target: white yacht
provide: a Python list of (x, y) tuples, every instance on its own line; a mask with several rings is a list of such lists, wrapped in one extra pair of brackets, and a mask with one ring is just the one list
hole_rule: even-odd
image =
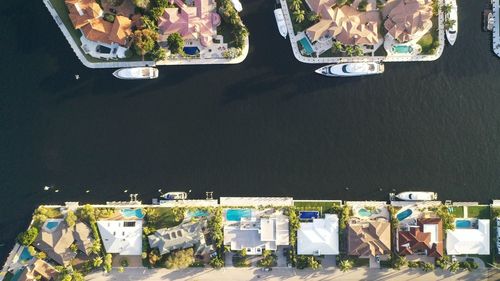
[(288, 33), (286, 24), (284, 18), (283, 12), (281, 8), (278, 8), (274, 10), (274, 13), (279, 31), (281, 35), (282, 35), (285, 39)]
[(231, 0), (232, 3), (234, 7), (237, 12), (241, 12), (243, 9), (241, 2), (238, 0)]
[(168, 200), (183, 200), (187, 199), (187, 195), (188, 196), (186, 192), (168, 192), (166, 193), (161, 195), (162, 198)]
[(327, 65), (316, 70), (315, 72), (322, 75), (332, 77), (342, 77), (361, 76), (368, 75), (379, 74), (384, 72), (384, 65), (380, 62), (371, 62), (363, 63), (347, 63), (335, 64)]
[(445, 3), (451, 5), (451, 10), (449, 14), (447, 15), (447, 19), (454, 21), (454, 23), (451, 27), (446, 30), (446, 35), (447, 41), (451, 44), (449, 45), (454, 45), (455, 42), (457, 37), (458, 27), (458, 12), (457, 7), (456, 0), (446, 0)]
[(116, 78), (129, 80), (144, 79), (153, 79), (157, 78), (159, 73), (157, 68), (152, 67), (133, 67), (129, 68), (123, 68), (116, 70), (113, 74)]
[(426, 201), (437, 200), (437, 193), (433, 192), (415, 191), (409, 191), (405, 192), (402, 192), (396, 195), (396, 198), (407, 201)]

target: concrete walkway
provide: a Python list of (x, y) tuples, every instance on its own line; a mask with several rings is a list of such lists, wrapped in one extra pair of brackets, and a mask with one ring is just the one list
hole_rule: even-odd
[(390, 280), (405, 281), (460, 280), (488, 280), (488, 276), (491, 276), (499, 272), (489, 272), (485, 270), (477, 271), (470, 273), (465, 271), (461, 271), (454, 274), (444, 271), (438, 269), (430, 273), (426, 273), (419, 269), (405, 269), (400, 271), (385, 269), (376, 269), (360, 268), (344, 273), (337, 269), (329, 269), (316, 271), (308, 270), (301, 270), (282, 268), (275, 268), (268, 273), (256, 268), (226, 268), (219, 270), (209, 269), (191, 268), (175, 271), (163, 269), (150, 270), (141, 268), (126, 268), (124, 273), (120, 273), (115, 270), (110, 274), (100, 273), (94, 273), (87, 276), (85, 280), (100, 281), (119, 280), (123, 281), (134, 280), (160, 280), (164, 281), (173, 280), (199, 280), (208, 281), (212, 280), (216, 281), (253, 280), (306, 280), (310, 281), (337, 280)]
[(492, 32), (493, 32), (493, 50), (496, 55), (500, 57), (500, 24), (500, 18), (499, 11), (500, 5), (499, 0), (493, 0), (492, 3), (492, 11), (494, 19), (494, 24)]
[[(350, 57), (308, 57), (301, 54), (297, 43), (302, 37), (295, 33), (293, 29), (292, 19), (288, 8), (286, 0), (280, 0), (280, 2), (283, 12), (293, 53), (297, 60), (304, 63), (317, 64), (356, 62), (373, 62), (377, 61), (392, 62), (421, 61), (433, 61), (438, 59), (442, 54), (445, 46), (444, 17), (443, 12), (439, 9), (438, 21), (439, 25), (439, 35), (438, 35), (440, 46), (434, 55), (419, 55), (403, 57), (399, 56), (372, 56)], [(439, 0), (440, 7), (444, 5), (444, 0)]]

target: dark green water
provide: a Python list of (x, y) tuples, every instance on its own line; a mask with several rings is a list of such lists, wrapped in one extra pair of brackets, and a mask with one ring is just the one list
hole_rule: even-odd
[[(293, 196), (299, 198), (364, 199), (385, 199), (391, 189), (414, 188), (437, 191), (441, 199), (486, 201), (500, 195), (500, 60), (491, 53), (490, 35), (481, 31), (481, 12), (486, 0), (461, 0), (459, 4), (460, 32), (456, 46), (447, 48), (439, 61), (428, 63), (387, 64), (385, 75), (353, 79), (327, 79), (313, 74), (315, 66), (300, 64), (293, 57), (288, 41), (279, 37), (273, 15), (274, 0), (246, 0), (243, 17), (251, 33), (251, 51), (245, 63), (235, 66), (161, 67), (159, 80), (145, 82), (130, 82), (113, 79), (110, 70), (88, 70), (80, 64), (41, 1), (5, 1), (0, 9), (1, 42), (0, 125), (0, 213), (0, 261), (4, 259), (17, 233), (27, 226), (32, 208), (41, 203), (61, 203), (65, 201), (96, 202), (127, 199), (123, 189), (139, 193), (147, 203), (160, 187), (166, 190), (192, 188), (194, 198), (209, 190), (215, 191), (215, 196)], [(44, 185), (56, 185), (62, 191), (56, 194), (42, 191)], [(82, 79), (75, 81), (73, 75), (79, 73)]]

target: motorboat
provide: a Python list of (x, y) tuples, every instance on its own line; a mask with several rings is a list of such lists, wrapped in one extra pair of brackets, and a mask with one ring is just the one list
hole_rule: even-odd
[(237, 12), (241, 12), (243, 9), (241, 2), (238, 0), (231, 0), (231, 4), (232, 3), (234, 7)]
[(437, 200), (437, 193), (433, 192), (415, 191), (408, 191), (406, 192), (402, 192), (396, 195), (395, 197), (401, 200), (410, 201), (426, 201)]
[(183, 200), (187, 199), (187, 195), (188, 196), (186, 192), (168, 192), (166, 193), (161, 195), (160, 197), (167, 200)]
[(129, 68), (121, 68), (112, 73), (116, 78), (128, 80), (149, 79), (153, 79), (157, 78), (159, 73), (157, 68), (152, 67), (133, 67)]
[(357, 63), (346, 63), (326, 65), (314, 71), (317, 73), (325, 76), (334, 77), (342, 77), (361, 76), (368, 75), (379, 74), (384, 72), (384, 67), (383, 63), (379, 62), (361, 62)]
[(278, 8), (274, 10), (274, 13), (275, 17), (279, 32), (285, 39), (288, 33), (287, 27), (285, 22), (283, 12), (281, 8)]
[(456, 0), (447, 0), (446, 3), (451, 5), (451, 10), (449, 14), (447, 15), (447, 19), (451, 21), (454, 21), (453, 25), (446, 29), (446, 35), (447, 41), (451, 44), (449, 45), (454, 45), (455, 42), (457, 37), (458, 27), (458, 12), (457, 7)]
[(485, 9), (483, 12), (483, 30), (486, 31), (492, 31), (494, 24), (494, 18), (491, 10), (489, 9)]
[(500, 254), (500, 218), (497, 217), (496, 219), (497, 231), (497, 249)]

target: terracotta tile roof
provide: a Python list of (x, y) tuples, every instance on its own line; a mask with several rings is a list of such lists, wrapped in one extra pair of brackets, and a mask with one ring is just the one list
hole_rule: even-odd
[(380, 20), (378, 12), (359, 12), (355, 9), (347, 5), (340, 8), (332, 9), (329, 2), (322, 2), (323, 4), (317, 9), (320, 9), (318, 13), (321, 17), (320, 21), (306, 30), (306, 34), (313, 42), (318, 40), (321, 36), (328, 35), (333, 36), (336, 40), (348, 45), (376, 45), (379, 41), (378, 27)]
[[(443, 257), (443, 235), (442, 222), (440, 218), (427, 218), (423, 219), (417, 219), (417, 227), (413, 227), (408, 231), (398, 231), (398, 251), (400, 255), (409, 255), (426, 251), (428, 256), (435, 257)], [(434, 234), (437, 241), (431, 242), (433, 233), (428, 232), (424, 232), (424, 225), (437, 225), (436, 230), (438, 232)]]
[(391, 228), (389, 222), (371, 221), (365, 223), (349, 224), (347, 229), (348, 231), (348, 254), (356, 256), (371, 256), (389, 254), (391, 245)]
[(96, 0), (64, 0), (69, 10), (69, 16), (75, 28), (76, 29), (80, 29), (86, 38), (92, 41), (96, 41), (107, 44), (116, 43), (122, 45), (126, 45), (128, 37), (132, 34), (131, 25), (132, 27), (131, 20), (123, 16), (115, 16), (114, 22), (112, 23), (105, 21), (102, 17), (103, 12), (99, 4), (94, 1)]
[(39, 280), (36, 276), (41, 276), (43, 281), (44, 280), (52, 280), (57, 275), (57, 271), (56, 270), (53, 266), (42, 260), (38, 259), (36, 259), (36, 261), (32, 264), (28, 265), (23, 271), (21, 275), (18, 280), (21, 281), (32, 281)]
[(213, 37), (217, 34), (217, 27), (221, 22), (220, 17), (215, 11), (216, 5), (214, 0), (194, 0), (194, 7), (188, 6), (181, 0), (171, 0), (170, 3), (174, 3), (180, 8), (166, 8), (164, 13), (159, 20), (158, 24), (160, 31), (163, 35), (168, 35), (174, 33), (178, 33), (185, 39), (199, 39), (201, 44), (204, 46), (209, 46), (212, 42)]
[(432, 25), (431, 19), (433, 15), (432, 4), (430, 0), (401, 0), (389, 13), (384, 25), (389, 34), (400, 42), (406, 42), (412, 40), (416, 36), (421, 36), (426, 33), (431, 29)]

